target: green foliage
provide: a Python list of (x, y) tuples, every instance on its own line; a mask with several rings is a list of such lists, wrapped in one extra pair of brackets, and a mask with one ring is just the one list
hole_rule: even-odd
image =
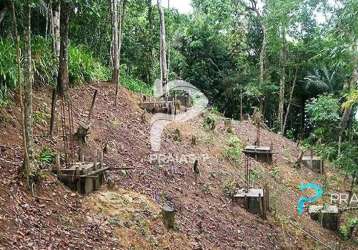
[(8, 89), (13, 89), (16, 87), (17, 79), (16, 52), (13, 40), (8, 39), (0, 39), (0, 88), (3, 98), (6, 94)]
[(347, 222), (345, 224), (341, 225), (339, 229), (339, 233), (340, 237), (344, 240), (348, 240), (352, 237), (352, 233), (354, 229), (354, 228), (358, 226), (358, 218), (349, 218)]
[(295, 134), (294, 136), (295, 133), (293, 129), (290, 129), (286, 131), (286, 137), (289, 139), (294, 140), (295, 138)]
[(8, 106), (12, 102), (8, 94), (6, 89), (1, 89), (0, 87), (0, 108)]
[(350, 142), (346, 142), (341, 144), (341, 152), (337, 157), (334, 162), (336, 166), (340, 167), (342, 169), (347, 173), (351, 175), (357, 174), (358, 172), (358, 145), (354, 144)]
[(218, 121), (218, 116), (214, 113), (212, 112), (210, 113), (205, 117), (203, 126), (208, 129), (213, 130), (215, 129)]
[(340, 116), (339, 113), (340, 107), (337, 98), (336, 98), (331, 95), (322, 95), (317, 98), (315, 98), (307, 105), (306, 110), (310, 118), (313, 123), (319, 126), (324, 125), (330, 125), (330, 126), (340, 120)]
[(47, 122), (50, 117), (50, 116), (47, 112), (41, 111), (34, 111), (33, 114), (33, 123), (36, 124), (47, 125)]
[(324, 159), (326, 160), (333, 161), (336, 159), (338, 151), (337, 149), (337, 145), (334, 143), (329, 143), (325, 144), (316, 144), (312, 147), (314, 151)]
[(40, 83), (44, 85), (55, 85), (56, 81), (57, 69), (57, 60), (54, 55), (52, 51), (52, 42), (50, 39), (46, 39), (40, 36), (37, 36), (32, 39), (32, 52), (33, 70), (35, 78), (35, 83)]
[(153, 95), (153, 91), (150, 85), (147, 84), (140, 80), (134, 78), (130, 76), (123, 72), (122, 71), (121, 78), (121, 85), (122, 85), (133, 92), (138, 93), (140, 93), (149, 96)]
[(54, 163), (56, 155), (54, 151), (48, 147), (43, 147), (41, 151), (36, 158), (38, 159), (36, 160), (42, 164), (50, 164)]
[(249, 177), (252, 183), (254, 183), (262, 177), (262, 175), (257, 170), (253, 169), (251, 171), (250, 169), (249, 176)]
[(70, 46), (69, 53), (69, 73), (70, 81), (76, 84), (79, 84), (96, 80), (103, 81), (110, 79), (110, 70), (95, 59), (90, 51), (83, 46)]
[(340, 106), (337, 99), (331, 95), (322, 95), (317, 98), (313, 99), (306, 107), (306, 111), (308, 115), (309, 119), (313, 125), (314, 131), (314, 136), (317, 138), (322, 140), (322, 142), (329, 141), (336, 138), (335, 134), (336, 135), (340, 119)]
[(278, 167), (276, 165), (270, 172), (271, 176), (276, 179), (278, 176), (279, 178), (280, 172), (280, 171)]
[[(35, 79), (35, 83), (46, 84), (54, 84), (55, 80), (56, 71), (57, 71), (56, 65), (56, 61), (53, 54), (51, 50), (51, 41), (39, 36), (35, 36), (32, 40), (32, 56), (33, 70)], [(16, 50), (14, 41), (9, 39), (0, 39), (0, 107), (5, 105), (9, 102), (8, 95), (10, 90), (14, 90), (18, 85), (18, 76), (16, 58)]]
[(227, 144), (223, 153), (224, 156), (231, 161), (237, 163), (240, 161), (242, 152), (242, 145), (240, 139), (236, 136), (233, 135), (228, 139)]
[(358, 90), (354, 90), (352, 91), (347, 95), (347, 99), (345, 103), (343, 103), (342, 108), (345, 109), (349, 109), (353, 107), (354, 105), (358, 104)]

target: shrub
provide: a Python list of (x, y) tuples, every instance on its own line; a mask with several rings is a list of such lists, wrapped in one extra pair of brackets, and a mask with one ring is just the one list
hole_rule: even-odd
[(50, 164), (54, 163), (55, 157), (55, 152), (51, 149), (47, 147), (44, 147), (41, 151), (36, 158), (37, 158), (37, 161), (43, 164)]
[[(51, 41), (38, 36), (33, 38), (32, 43), (32, 60), (35, 82), (43, 84), (55, 84), (55, 77), (57, 69), (55, 65), (56, 60), (51, 50)], [(16, 57), (16, 52), (15, 43), (10, 39), (0, 39), (0, 105), (6, 105), (9, 91), (16, 88), (18, 84), (18, 77)]]
[(7, 104), (8, 91), (15, 88), (17, 83), (17, 72), (15, 47), (12, 41), (8, 39), (0, 39), (0, 95), (0, 105), (2, 106)]
[(337, 98), (336, 98), (331, 95), (322, 95), (317, 98), (312, 100), (311, 103), (307, 104), (306, 109), (309, 118), (313, 125), (314, 129), (314, 134), (317, 138), (325, 140), (329, 140), (334, 137), (337, 131), (336, 131), (339, 124), (340, 118), (340, 106)]
[(47, 113), (42, 111), (34, 111), (33, 114), (33, 122), (34, 124), (47, 125), (47, 121), (50, 117), (51, 116)]
[(75, 84), (79, 84), (96, 80), (102, 81), (110, 79), (110, 72), (109, 68), (105, 67), (94, 58), (91, 52), (90, 52), (83, 46), (70, 46), (69, 51), (69, 77), (71, 82)]
[(240, 161), (242, 150), (242, 145), (239, 138), (236, 136), (232, 136), (228, 139), (227, 144), (227, 145), (223, 153), (225, 157), (231, 161), (238, 162)]
[(57, 68), (57, 60), (52, 50), (52, 42), (50, 39), (46, 39), (40, 36), (35, 36), (32, 41), (32, 58), (34, 75), (36, 83), (39, 83), (44, 85), (49, 84), (54, 86), (56, 82)]
[(150, 95), (154, 95), (153, 94), (151, 86), (137, 79), (135, 79), (123, 72), (121, 72), (121, 85), (135, 93), (139, 93), (150, 96)]
[(209, 114), (209, 115), (205, 117), (204, 122), (204, 127), (210, 129), (210, 130), (214, 130), (216, 126), (217, 122), (218, 119), (216, 114), (212, 113)]
[(352, 218), (348, 220), (347, 223), (343, 224), (339, 229), (339, 234), (342, 239), (345, 240), (351, 239), (352, 235), (352, 233), (355, 227), (358, 226), (358, 218)]

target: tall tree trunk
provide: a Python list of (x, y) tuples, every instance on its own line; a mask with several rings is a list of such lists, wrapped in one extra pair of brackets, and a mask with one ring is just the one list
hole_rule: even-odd
[[(168, 80), (169, 82), (170, 66), (170, 41), (168, 33), (168, 32), (167, 30), (166, 34), (168, 38), (167, 47), (167, 74)], [(168, 13), (170, 10), (170, 0), (168, 0)], [(169, 23), (168, 26), (169, 28)]]
[(19, 88), (20, 101), (21, 111), (21, 117), (22, 135), (24, 151), (24, 161), (25, 173), (27, 172), (26, 169), (28, 169), (28, 165), (26, 164), (30, 162), (27, 146), (26, 136), (25, 121), (24, 103), (23, 96), (23, 87), (21, 67), (21, 59), (20, 42), (20, 38), (18, 34), (17, 25), (16, 12), (15, 8), (14, 1), (11, 1), (12, 13), (14, 32), (14, 36), (16, 40), (16, 51), (17, 73), (17, 84)]
[(56, 88), (54, 88), (52, 94), (51, 111), (50, 125), (50, 129), (49, 134), (50, 138), (52, 138), (54, 134), (55, 125), (56, 117), (57, 117), (56, 112), (57, 94)]
[(112, 84), (115, 85), (116, 89), (115, 100), (115, 106), (117, 103), (118, 88), (119, 80), (119, 36), (120, 38), (119, 31), (119, 26), (118, 5), (118, 1), (116, 0), (111, 0), (111, 4), (112, 24), (112, 46), (111, 44), (112, 50), (112, 64), (113, 68), (112, 73)]
[(163, 7), (161, 5), (161, 0), (157, 0), (158, 9), (160, 18), (160, 58), (161, 78), (161, 87), (165, 86), (167, 84), (168, 80), (168, 75), (167, 71), (168, 69), (167, 65), (166, 48), (166, 38), (165, 23), (165, 19)]
[(31, 1), (27, 1), (26, 7), (24, 39), (25, 48), (24, 51), (24, 77), (25, 81), (24, 88), (24, 102), (25, 132), (25, 136), (27, 151), (27, 158), (25, 155), (25, 172), (27, 179), (27, 183), (31, 189), (37, 170), (34, 165), (33, 158), (33, 132), (32, 123), (33, 119), (32, 116), (33, 112), (32, 107), (32, 96), (33, 74), (32, 70), (31, 49)]
[[(256, 8), (255, 10), (257, 17), (260, 19), (261, 27), (263, 33), (263, 37), (262, 44), (260, 52), (260, 62), (259, 60), (260, 67), (259, 86), (261, 88), (263, 87), (265, 80), (265, 63), (266, 57), (267, 37), (267, 32), (266, 27), (263, 22), (262, 18), (258, 10)], [(260, 99), (260, 111), (262, 114), (264, 118), (265, 116), (264, 107), (265, 97), (266, 96), (261, 96)]]
[(52, 5), (52, 11), (51, 28), (51, 32), (53, 44), (53, 51), (57, 59), (60, 55), (60, 9), (61, 11), (60, 4), (60, 0), (54, 0), (53, 4)]
[(286, 40), (285, 35), (286, 37), (285, 29), (286, 28), (282, 27), (282, 41), (281, 56), (280, 54), (281, 60), (281, 75), (280, 84), (279, 99), (278, 116), (278, 120), (280, 128), (281, 133), (283, 136), (284, 132), (284, 112), (285, 94), (285, 90), (286, 74), (285, 69), (286, 71), (287, 51)]
[(259, 81), (260, 87), (262, 87), (264, 83), (265, 60), (266, 56), (267, 36), (266, 28), (263, 24), (261, 24), (263, 35), (263, 39), (261, 48), (260, 53), (260, 74)]
[(68, 44), (69, 22), (69, 18), (70, 6), (68, 2), (64, 0), (61, 2), (60, 23), (60, 47), (59, 66), (57, 82), (57, 89), (59, 96), (63, 96), (68, 88), (69, 84), (68, 60)]
[(116, 87), (116, 91), (115, 106), (117, 106), (117, 99), (119, 88), (120, 83), (121, 81), (121, 77), (120, 73), (121, 69), (121, 52), (123, 37), (123, 29), (125, 12), (125, 8), (127, 1), (128, 0), (121, 0), (119, 4), (119, 10), (117, 10), (117, 16), (119, 12), (118, 23), (118, 60), (118, 81)]
[(148, 15), (147, 16), (148, 23), (147, 30), (148, 30), (147, 37), (147, 44), (146, 48), (147, 50), (146, 52), (147, 56), (147, 60), (145, 65), (146, 71), (146, 81), (147, 83), (151, 83), (153, 79), (152, 76), (153, 55), (153, 49), (152, 42), (151, 37), (152, 39), (153, 23), (153, 13), (152, 0), (147, 0)]
[[(346, 129), (348, 125), (348, 123), (352, 113), (352, 107), (350, 107), (345, 109), (341, 119), (340, 125), (340, 129), (338, 141), (339, 141), (338, 146), (338, 152), (340, 155), (341, 149), (341, 145), (343, 134)], [(349, 91), (353, 88), (357, 88), (358, 86), (358, 56), (354, 56), (354, 63), (353, 61), (354, 68), (352, 73), (352, 77), (348, 84), (344, 86), (345, 91)], [(355, 53), (357, 53), (357, 48), (356, 41), (354, 42), (353, 51)]]
[[(263, 35), (262, 45), (261, 46), (259, 63), (260, 67), (259, 80), (259, 87), (262, 87), (264, 83), (265, 79), (265, 61), (266, 57), (267, 37), (267, 29), (264, 23), (264, 21), (262, 16), (257, 6), (257, 1), (255, 0), (246, 1), (242, 0), (238, 0), (238, 2), (242, 5), (249, 11), (250, 11), (254, 12), (259, 20)], [(261, 113), (265, 118), (264, 109), (265, 96), (260, 96), (259, 99), (259, 108)]]
[(305, 128), (305, 112), (306, 100), (304, 96), (301, 101), (301, 139), (305, 138), (306, 131)]
[(296, 68), (296, 70), (294, 78), (291, 89), (290, 94), (288, 105), (286, 112), (284, 121), (283, 126), (283, 135), (285, 134), (286, 130), (287, 122), (291, 107), (292, 103), (293, 95), (296, 85), (297, 80), (298, 68)]
[[(59, 35), (59, 29), (60, 21), (59, 17), (60, 3), (55, 0), (55, 3), (51, 0), (49, 2), (49, 6), (50, 28), (50, 32), (52, 40), (52, 49), (54, 54), (57, 59), (59, 59), (60, 42)], [(49, 135), (52, 139), (54, 132), (56, 117), (56, 107), (57, 95), (56, 88), (53, 89), (53, 90), (51, 106), (51, 113), (50, 124)], [(57, 47), (57, 43), (58, 45), (58, 50)], [(58, 74), (58, 69), (57, 72)]]

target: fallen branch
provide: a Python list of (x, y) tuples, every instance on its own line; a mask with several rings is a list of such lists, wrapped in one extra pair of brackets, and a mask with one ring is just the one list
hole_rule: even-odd
[(128, 167), (129, 168), (110, 168), (107, 170), (111, 171), (124, 170), (133, 170), (136, 168), (132, 168)]
[(34, 196), (34, 199), (42, 200), (50, 202), (53, 202), (53, 200), (48, 198), (36, 196)]

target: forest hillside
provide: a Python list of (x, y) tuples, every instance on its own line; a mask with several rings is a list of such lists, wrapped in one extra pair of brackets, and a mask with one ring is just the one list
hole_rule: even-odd
[(358, 0), (65, 0), (1, 0), (0, 9), (0, 249), (303, 249), (357, 249), (358, 238)]
[[(20, 113), (18, 107), (2, 110), (1, 135), (1, 158), (0, 162), (2, 179), (1, 197), (2, 231), (1, 245), (8, 248), (55, 248), (80, 247), (135, 249), (172, 249), (178, 247), (182, 249), (240, 249), (278, 249), (291, 247), (308, 249), (314, 246), (325, 248), (316, 238), (333, 249), (338, 238), (336, 234), (325, 229), (306, 215), (300, 217), (296, 210), (298, 198), (301, 194), (298, 187), (301, 182), (317, 181), (323, 184), (325, 180), (307, 168), (295, 169), (293, 163), (298, 156), (300, 150), (295, 143), (267, 130), (261, 131), (263, 144), (272, 144), (275, 152), (272, 165), (262, 164), (250, 158), (250, 166), (253, 170), (255, 186), (267, 184), (270, 190), (271, 213), (265, 222), (257, 215), (253, 215), (232, 201), (230, 196), (236, 187), (244, 186), (245, 166), (243, 153), (230, 153), (230, 143), (238, 140), (240, 150), (256, 136), (256, 127), (249, 121), (240, 122), (228, 132), (224, 124), (224, 118), (211, 110), (189, 123), (173, 123), (166, 129), (163, 141), (163, 155), (206, 155), (199, 164), (200, 176), (196, 177), (191, 160), (176, 164), (174, 160), (159, 164), (150, 160), (149, 122), (151, 114), (143, 112), (138, 105), (140, 97), (121, 87), (118, 108), (108, 108), (115, 91), (109, 83), (98, 84), (71, 89), (70, 93), (75, 107), (74, 116), (75, 123), (86, 117), (94, 89), (98, 89), (98, 98), (93, 115), (93, 122), (88, 140), (86, 160), (90, 162), (96, 149), (107, 147), (104, 160), (111, 169), (107, 176), (108, 184), (95, 193), (83, 197), (71, 191), (54, 178), (49, 169), (51, 162), (46, 159), (62, 149), (60, 135), (50, 140), (46, 135), (47, 120), (39, 114), (47, 114), (51, 101), (51, 92), (42, 90), (34, 92), (34, 111), (39, 117), (34, 126), (35, 151), (42, 165), (43, 182), (38, 186), (35, 197), (28, 193), (18, 177), (17, 170), (22, 164)], [(163, 225), (160, 216), (161, 207), (165, 202), (169, 202), (176, 207), (176, 230), (168, 232)], [(327, 173), (332, 190), (348, 188), (342, 184), (344, 176), (336, 173), (329, 167)], [(208, 116), (215, 116), (216, 124), (214, 129), (207, 128)], [(192, 145), (192, 136), (197, 138), (196, 145)], [(348, 244), (346, 249), (355, 248)]]

